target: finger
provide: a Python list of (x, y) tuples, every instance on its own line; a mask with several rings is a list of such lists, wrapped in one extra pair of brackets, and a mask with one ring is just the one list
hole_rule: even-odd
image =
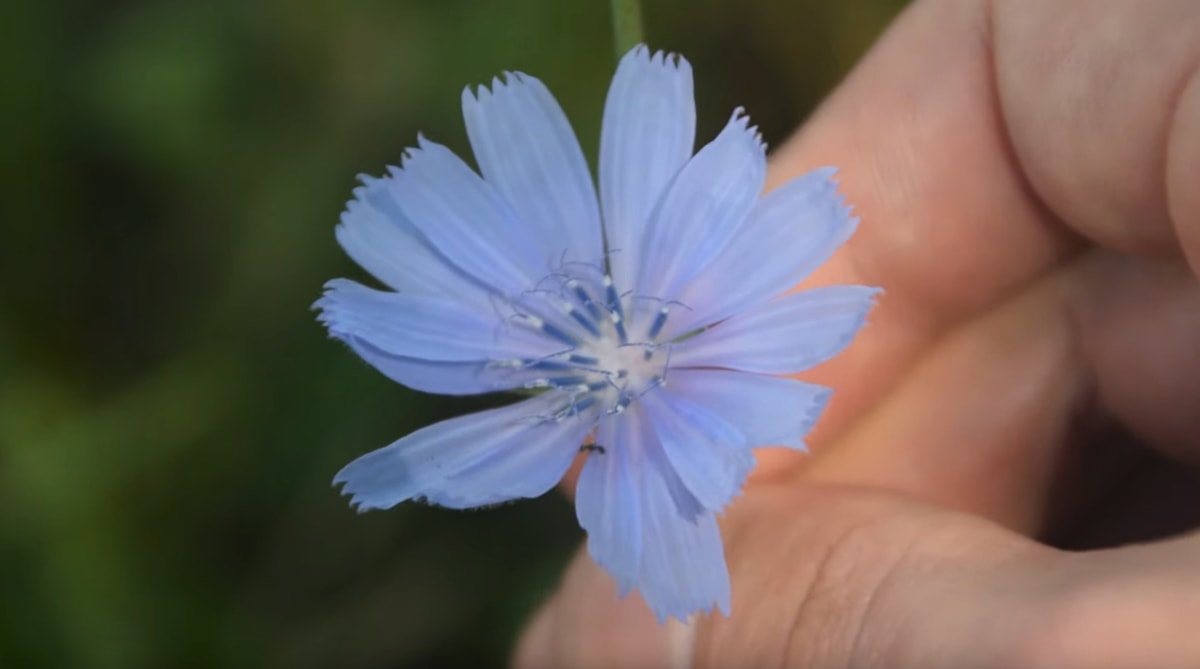
[(735, 583), (732, 617), (700, 619), (694, 651), (697, 667), (758, 666), (864, 667), (1008, 667), (1009, 649), (1035, 596), (1025, 575), (1049, 561), (1054, 553), (982, 520), (859, 489), (821, 486), (764, 486), (747, 497), (728, 518), (729, 560)]
[[(1185, 213), (1174, 217), (1182, 239), (1187, 239), (1187, 223), (1200, 220), (1200, 209), (1188, 210), (1191, 194), (1200, 190), (1200, 170), (1189, 173), (1191, 187), (1162, 189), (1164, 170), (1150, 168), (1174, 156), (1172, 164), (1195, 165), (1187, 149), (1172, 148), (1188, 141), (1190, 123), (1175, 112), (1187, 113), (1189, 72), (1194, 71), (1199, 49), (1182, 48), (1179, 44), (1200, 44), (1200, 31), (1192, 17), (1200, 5), (1165, 1), (1140, 4), (1128, 31), (1082, 31), (1071, 43), (1072, 57), (1055, 59), (1046, 50), (1063, 49), (1062, 40), (1038, 39), (1045, 26), (1074, 20), (1058, 18), (1058, 14), (1076, 15), (1066, 3), (1040, 3), (1037, 15), (1056, 12), (1054, 20), (1026, 20), (1010, 11), (1012, 3), (995, 5), (997, 14), (981, 25), (992, 30), (996, 50), (997, 83), (1004, 109), (1000, 136), (1011, 132), (1017, 145), (1029, 145), (1018, 165), (1008, 166), (1016, 176), (1026, 169), (1032, 182), (1081, 233), (1123, 248), (1161, 247), (1162, 229), (1171, 230), (1165, 214), (1156, 224), (1154, 212)], [(1003, 271), (979, 270), (981, 274), (955, 268), (956, 259), (974, 263), (994, 258), (1010, 261), (996, 235), (1012, 234), (1019, 240), (1025, 225), (1050, 224), (1044, 211), (999, 223), (991, 235), (985, 223), (947, 224), (944, 218), (917, 207), (922, 221), (894, 229), (920, 231), (928, 241), (946, 237), (946, 230), (961, 230), (968, 238), (963, 254), (947, 253), (911, 268), (904, 247), (869, 236), (880, 231), (864, 224), (861, 243), (849, 249), (842, 260), (851, 269), (884, 277), (900, 287), (889, 290), (869, 329), (845, 357), (816, 371), (815, 380), (828, 380), (839, 389), (814, 441), (820, 444), (838, 435), (850, 420), (863, 414), (901, 375), (909, 386), (908, 365), (931, 346), (913, 331), (914, 323), (925, 323), (925, 332), (938, 332), (929, 304), (956, 305), (959, 317), (973, 305), (954, 299), (963, 286), (981, 286), (980, 276), (1001, 278)], [(1136, 433), (1174, 451), (1197, 451), (1197, 412), (1177, 409), (1186, 398), (1200, 396), (1200, 367), (1194, 357), (1200, 354), (1200, 339), (1191, 325), (1196, 309), (1182, 296), (1190, 290), (1181, 276), (1174, 279), (1172, 300), (1152, 300), (1127, 311), (1121, 308), (1095, 309), (1115, 287), (1094, 275), (1085, 285), (1090, 321), (1078, 329), (1092, 364), (1097, 366), (1098, 391), (1124, 422), (1133, 425)], [(838, 134), (842, 116), (856, 112), (840, 105), (844, 97), (836, 96), (793, 145), (797, 161), (850, 143)], [(1157, 133), (1153, 142), (1096, 142), (1094, 134), (1081, 134), (1080, 129), (1114, 122), (1117, 112), (1128, 114), (1139, 138)], [(1126, 339), (1136, 329), (1144, 342), (1170, 337), (1172, 342), (1155, 341), (1156, 350), (1146, 352), (1161, 365), (1138, 367), (1141, 356), (1108, 343)], [(979, 21), (960, 3), (929, 2), (924, 5), (927, 16), (958, 16), (960, 21)], [(1109, 66), (1127, 52), (1137, 54), (1130, 60), (1155, 73), (1145, 83), (1130, 80), (1135, 71), (1122, 62), (1118, 78)], [(1120, 198), (1102, 217), (1077, 202), (1094, 203), (1096, 191), (1106, 194), (1099, 201)], [(1141, 50), (1139, 45), (1167, 34), (1174, 35), (1174, 46)], [(887, 170), (889, 141), (867, 136), (871, 146), (880, 145), (880, 170)], [(1007, 294), (1003, 284), (970, 294), (978, 298)], [(822, 279), (838, 280), (848, 267), (833, 266)], [(1078, 75), (1079, 82), (1051, 79), (1049, 72)], [(771, 465), (782, 469), (794, 464), (794, 456), (783, 456)], [(1147, 173), (1158, 178), (1159, 188), (1151, 189), (1142, 184)], [(1143, 60), (1145, 54), (1164, 56), (1164, 67)], [(895, 105), (865, 105), (866, 92), (860, 108), (884, 108), (894, 114)], [(1120, 328), (1100, 327), (1098, 311)], [(1031, 440), (1025, 452), (1034, 453), (1046, 440)], [(1181, 101), (1176, 105), (1167, 93), (1184, 89)], [(921, 90), (902, 78), (897, 85), (906, 90)], [(969, 247), (973, 239), (1000, 252)], [(943, 457), (945, 451), (930, 445), (930, 457)], [(1130, 93), (1103, 98), (1117, 86)], [(1110, 76), (1101, 87), (1093, 70)], [(1130, 384), (1126, 370), (1144, 382)], [(922, 198), (942, 200), (932, 192), (923, 192)], [(913, 448), (923, 448), (924, 440), (912, 439)], [(826, 127), (818, 122), (824, 117), (833, 117)], [(1123, 218), (1113, 218), (1109, 211), (1123, 212)], [(1168, 24), (1173, 28), (1167, 33), (1156, 29)], [(1160, 333), (1157, 338), (1145, 337), (1153, 329)], [(897, 303), (907, 313), (895, 316)], [(949, 398), (958, 392), (942, 386)], [(1043, 67), (1036, 54), (1051, 61)], [(1069, 109), (1074, 117), (1062, 116), (1062, 109)], [(869, 204), (885, 198), (865, 197)], [(857, 115), (870, 117), (872, 111), (859, 111)], [(951, 208), (966, 212), (961, 202)], [(1149, 290), (1136, 290), (1144, 300)], [(873, 192), (887, 194), (885, 188), (876, 187)], [(934, 79), (939, 71), (924, 73)], [(1076, 170), (1082, 176), (1066, 178)], [(1028, 265), (1019, 274), (1029, 276)], [(1121, 17), (1128, 8), (1113, 12)], [(1174, 205), (1167, 195), (1178, 196)], [(1168, 157), (1166, 139), (1173, 151)], [(879, 50), (886, 51), (886, 39)]]
[[(735, 584), (732, 618), (704, 617), (694, 622), (695, 643), (689, 654), (697, 667), (758, 666), (885, 667), (1073, 667), (1078, 668), (1196, 666), (1200, 648), (1185, 639), (1200, 605), (1200, 582), (1193, 566), (1200, 552), (1196, 539), (1085, 555), (1061, 553), (1037, 545), (986, 521), (884, 494), (843, 487), (759, 486), (726, 519), (730, 566)], [(636, 596), (615, 601), (611, 581), (580, 552), (566, 576), (562, 588), (527, 631), (514, 658), (517, 669), (548, 667), (679, 667), (689, 659), (684, 628), (659, 626)]]
[(817, 442), (830, 439), (885, 392), (943, 328), (1002, 299), (1075, 249), (1058, 218), (1088, 240), (1123, 250), (1151, 250), (1186, 254), (1194, 270), (1200, 262), (1200, 6), (1189, 0), (1160, 0), (1132, 5), (1111, 0), (1082, 16), (1071, 2), (974, 3), (933, 0), (913, 5), (805, 129), (776, 155), (776, 180), (817, 163), (842, 164), (846, 190), (864, 219), (857, 238), (818, 278), (818, 282), (862, 281), (884, 286), (888, 291), (869, 328), (846, 354), (811, 377), (840, 387)]
[(1190, 629), (1200, 610), (1200, 575), (1194, 566), (1200, 555), (1200, 536), (1085, 554), (1066, 553), (1044, 548), (979, 519), (860, 490), (823, 487), (764, 487), (731, 515), (728, 524), (730, 566), (736, 581), (732, 617), (699, 620), (694, 651), (697, 667), (753, 666), (888, 667), (1072, 667), (1077, 669), (1198, 666), (1200, 643)]
[[(925, 631), (905, 632), (911, 661), (875, 663), (886, 667), (983, 666), (974, 664), (928, 664), (929, 649), (957, 645), (957, 657), (983, 657), (1003, 651), (1015, 630), (997, 625), (994, 617), (1021, 606), (1021, 589), (1014, 565), (1041, 560), (1049, 551), (989, 523), (889, 496), (845, 488), (807, 486), (803, 488), (769, 486), (757, 487), (724, 522), (734, 583), (733, 617), (699, 617), (693, 622), (694, 646), (682, 625), (659, 626), (636, 594), (616, 602), (611, 580), (581, 552), (576, 556), (558, 592), (534, 619), (517, 648), (515, 666), (519, 669), (549, 667), (683, 667), (690, 659), (699, 667), (770, 666), (865, 667), (859, 648), (895, 651), (896, 640), (888, 627), (862, 628), (886, 619), (887, 610), (873, 613), (875, 596), (885, 594), (890, 611), (904, 605), (906, 617), (918, 608)], [(891, 584), (911, 581), (911, 586), (893, 594)], [(925, 599), (909, 602), (902, 598), (924, 591)]]
[[(518, 669), (549, 667), (680, 667), (691, 657), (697, 667), (757, 666), (884, 667), (1072, 667), (1080, 669), (1195, 666), (1200, 660), (1200, 644), (1192, 643), (1191, 624), (1200, 610), (1200, 576), (1193, 567), (1200, 554), (1200, 537), (1089, 554), (1068, 554), (1041, 547), (986, 521), (862, 489), (822, 486), (766, 486), (755, 489), (726, 519), (729, 561), (735, 584), (732, 618), (706, 617), (694, 622), (695, 644), (689, 653), (685, 628), (658, 626), (636, 595), (616, 602), (611, 581), (580, 552), (559, 591), (528, 629), (515, 657)], [(1189, 495), (1184, 486), (1172, 486), (1176, 495)]]
[(1068, 302), (1099, 402), (1142, 442), (1171, 457), (1195, 463), (1200, 462), (1200, 358), (1200, 284), (1183, 262), (1158, 262), (1106, 252), (1091, 254), (1078, 268)]
[[(891, 389), (938, 336), (951, 327), (995, 305), (1052, 268), (1078, 249), (1078, 241), (1052, 218), (1031, 193), (1009, 149), (993, 87), (985, 2), (937, 1), (913, 3), (799, 133), (773, 155), (772, 184), (819, 165), (837, 165), (844, 192), (862, 221), (853, 240), (812, 278), (812, 284), (863, 283), (884, 287), (885, 293), (854, 344), (838, 358), (805, 375), (806, 379), (833, 386), (837, 390), (812, 442), (818, 449)], [(769, 455), (763, 468), (773, 466)]]
[[(906, 377), (883, 404), (863, 418), (832, 448), (820, 453), (798, 476), (808, 479), (878, 487), (987, 517), (1030, 534), (1042, 532), (1054, 511), (1060, 520), (1080, 508), (1062, 505), (1072, 493), (1088, 487), (1092, 493), (1073, 502), (1084, 506), (1121, 472), (1133, 456), (1127, 440), (1110, 444), (1115, 419), (1139, 442), (1178, 459), (1200, 462), (1200, 414), (1195, 410), (1200, 393), (1200, 286), (1182, 263), (1162, 263), (1096, 250), (997, 308), (947, 334)], [(1072, 479), (1074, 465), (1082, 465), (1089, 477)]]
[(882, 404), (862, 418), (831, 448), (818, 453), (807, 467), (791, 476), (805, 480), (866, 486), (888, 490), (947, 507), (984, 516), (1029, 534), (1042, 529), (1048, 502), (1066, 463), (1076, 456), (1083, 427), (1078, 419), (1091, 405), (1091, 389), (1073, 324), (1064, 305), (1069, 274), (1060, 273), (947, 335), (905, 377)]
[[(1082, 13), (1072, 3), (1021, 0), (992, 4), (998, 93), (1014, 151), (1038, 196), (1071, 228), (1106, 248), (1124, 252), (1091, 255), (1070, 303), (1101, 405), (1142, 441), (1173, 457), (1200, 462), (1200, 417), (1195, 410), (1200, 393), (1200, 166), (1200, 6), (1189, 0), (1159, 0), (1134, 4), (1103, 0)], [(1128, 254), (1183, 255), (1191, 270), (1182, 262), (1128, 258)]]
[(1192, 0), (1158, 0), (1135, 3), (1110, 0), (1089, 3), (1086, 12), (1074, 3), (1020, 0), (992, 4), (996, 83), (1013, 149), (1034, 190), (1062, 220), (1089, 238), (1115, 250), (1179, 255), (1182, 240), (1195, 268), (1200, 252), (1200, 119), (1200, 6)]

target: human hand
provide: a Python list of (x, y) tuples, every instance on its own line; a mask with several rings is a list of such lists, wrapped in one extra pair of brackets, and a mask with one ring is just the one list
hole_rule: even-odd
[(528, 627), (515, 656), (517, 667), (775, 666), (832, 667), (1200, 667), (1200, 535), (1148, 542), (1200, 523), (1200, 480), (1182, 464), (1200, 462), (1200, 5), (1191, 0), (1069, 2), (1065, 0), (922, 0), (913, 4), (806, 126), (773, 156), (772, 185), (820, 165), (839, 164), (843, 190), (863, 221), (856, 236), (810, 282), (879, 285), (887, 290), (866, 329), (843, 355), (805, 377), (838, 390), (810, 442), (814, 456), (763, 450), (753, 479), (722, 522), (733, 589), (733, 616), (700, 618), (689, 627), (659, 626), (636, 594), (618, 602), (613, 581), (580, 552), (554, 595)]

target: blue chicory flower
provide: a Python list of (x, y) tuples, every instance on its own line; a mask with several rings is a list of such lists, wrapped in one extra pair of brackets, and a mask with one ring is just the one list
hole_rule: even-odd
[(385, 178), (363, 178), (336, 231), (346, 253), (391, 290), (377, 290), (344, 278), (331, 281), (316, 306), (330, 333), (389, 378), (420, 391), (455, 395), (510, 390), (535, 391), (515, 404), (436, 423), (353, 461), (335, 476), (360, 510), (385, 509), (414, 498), (450, 508), (475, 507), (544, 494), (560, 480), (582, 450), (587, 454), (576, 488), (576, 509), (592, 558), (615, 577), (622, 595), (636, 587), (660, 620), (715, 608), (729, 615), (730, 587), (716, 516), (736, 496), (755, 462), (752, 448), (775, 445), (805, 448), (801, 440), (825, 406), (830, 389), (780, 376), (808, 369), (843, 350), (863, 323), (877, 289), (836, 285), (787, 294), (851, 235), (857, 222), (836, 193), (832, 168), (812, 171), (764, 195), (765, 146), (740, 109), (719, 135), (693, 155), (695, 116), (691, 67), (685, 59), (638, 47), (622, 58), (606, 99), (599, 164), (599, 198), (577, 140), (563, 112), (541, 81), (515, 72), (462, 96), (463, 114), (479, 174), (445, 147), (423, 138)]

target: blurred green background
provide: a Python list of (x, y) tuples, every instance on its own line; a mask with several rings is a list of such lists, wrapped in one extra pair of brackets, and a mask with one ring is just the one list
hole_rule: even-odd
[[(424, 397), (389, 382), (325, 336), (309, 307), (329, 277), (365, 275), (342, 255), (331, 233), (359, 172), (380, 173), (421, 131), (463, 153), (467, 146), (458, 110), (460, 90), (508, 68), (536, 74), (556, 93), (594, 161), (603, 100), (614, 61), (606, 0), (225, 0), (191, 1), (16, 0), (0, 8), (3, 176), (0, 305), (0, 667), (98, 668), (187, 667), (345, 668), (503, 666), (523, 620), (552, 587), (581, 534), (568, 503), (557, 495), (487, 511), (453, 512), (414, 505), (357, 516), (329, 484), (341, 465), (426, 423), (476, 408), (488, 400)], [(824, 2), (753, 0), (646, 0), (646, 25), (651, 46), (680, 51), (695, 65), (702, 142), (713, 136), (735, 105), (745, 105), (772, 144), (780, 141), (852, 65), (902, 4), (899, 0)]]

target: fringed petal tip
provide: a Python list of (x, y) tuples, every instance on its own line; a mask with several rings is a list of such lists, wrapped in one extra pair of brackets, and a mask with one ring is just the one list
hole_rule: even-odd
[[(343, 489), (339, 491), (342, 496), (350, 498), (348, 504), (352, 511), (360, 515), (376, 510), (382, 510), (367, 504), (358, 496)], [(336, 489), (337, 484), (333, 485)]]
[(740, 129), (741, 131), (750, 135), (758, 149), (765, 154), (767, 146), (762, 137), (759, 127), (751, 123), (751, 117), (744, 107), (738, 106), (733, 111), (727, 123), (727, 127)]
[(651, 51), (647, 44), (639, 43), (623, 56), (622, 61), (638, 61), (642, 64), (647, 64), (659, 67), (670, 67), (678, 71), (691, 72), (691, 66), (687, 59), (678, 53), (661, 50)]
[(330, 295), (330, 290), (327, 283), (321, 297), (312, 303), (309, 308), (312, 311), (316, 312), (316, 320), (328, 330), (330, 335), (334, 336), (335, 325), (337, 320), (334, 311), (330, 310), (333, 301)]
[(869, 315), (878, 304), (885, 291), (882, 287), (874, 286), (858, 286), (862, 289), (863, 297), (868, 304), (862, 315), (860, 322), (860, 327), (867, 323)]
[(556, 259), (569, 257), (573, 260), (602, 257), (604, 253), (599, 209), (594, 184), (582, 149), (566, 115), (553, 95), (539, 79), (520, 72), (508, 71), (492, 80), (490, 91), (486, 85), (464, 92), (462, 103), (463, 118), (478, 169), (484, 180), (504, 203), (516, 224), (510, 235), (522, 240), (511, 250), (527, 250), (529, 278), (534, 278), (555, 267)]
[(351, 489), (347, 482), (336, 479), (330, 484), (336, 489), (340, 487), (338, 493), (343, 497), (349, 497), (348, 505), (354, 512), (360, 515), (365, 514), (371, 511), (382, 510), (386, 510), (400, 503), (385, 505), (376, 505), (369, 502), (364, 495)]
[(832, 357), (849, 346), (862, 329), (867, 325), (869, 315), (874, 308), (878, 301), (877, 297), (883, 293), (882, 288), (865, 286), (855, 286), (862, 289), (862, 296), (867, 305), (858, 314), (851, 324), (837, 340), (829, 357)]
[(537, 78), (520, 71), (513, 71), (505, 70), (500, 75), (494, 76), (489, 83), (471, 84), (464, 86), (461, 96), (463, 105), (467, 105), (487, 102), (493, 96), (501, 95), (508, 89), (515, 85), (528, 85), (533, 81), (537, 81)]
[(847, 346), (867, 323), (869, 315), (874, 309), (884, 291), (881, 287), (860, 285), (846, 285), (835, 287), (850, 295), (851, 291), (857, 292), (862, 305), (852, 327), (844, 334), (842, 347)]
[(816, 426), (833, 396), (834, 390), (827, 387), (811, 386), (820, 390), (812, 398), (811, 403), (802, 409), (802, 425), (789, 440), (781, 440), (777, 443), (770, 445), (776, 445), (811, 456), (811, 451), (804, 437)]
[(423, 132), (417, 132), (415, 145), (405, 147), (401, 150), (399, 159), (395, 164), (386, 166), (386, 177), (373, 177), (369, 175), (361, 174), (357, 177), (368, 187), (376, 184), (377, 182), (401, 178), (407, 167), (407, 163), (417, 159), (423, 154), (431, 149), (443, 148), (441, 144), (429, 139)]
[[(813, 428), (821, 417), (832, 398), (834, 393), (834, 389), (827, 387), (820, 387), (819, 391), (813, 398), (811, 403), (805, 408), (805, 417), (806, 429), (803, 431), (807, 432)], [(801, 440), (796, 446), (796, 450), (800, 450), (804, 452), (808, 452), (808, 446)]]
[(338, 292), (354, 282), (343, 278), (338, 278), (327, 281), (322, 287), (322, 295), (310, 305), (310, 310), (317, 312), (316, 320), (328, 329), (331, 336), (338, 337), (337, 325), (340, 321), (339, 316), (340, 312), (339, 307)]
[(389, 178), (389, 175), (379, 176), (364, 173), (355, 174), (355, 179), (360, 183), (351, 191), (354, 198), (351, 202), (355, 200), (364, 200), (369, 192), (385, 185)]
[(379, 449), (356, 459), (339, 470), (331, 482), (331, 486), (335, 488), (341, 496), (350, 498), (348, 504), (357, 514), (363, 514), (369, 511), (389, 509), (411, 498), (408, 497), (397, 497), (387, 501), (381, 500), (378, 495), (378, 481), (370, 476), (370, 468), (383, 454), (384, 449)]

